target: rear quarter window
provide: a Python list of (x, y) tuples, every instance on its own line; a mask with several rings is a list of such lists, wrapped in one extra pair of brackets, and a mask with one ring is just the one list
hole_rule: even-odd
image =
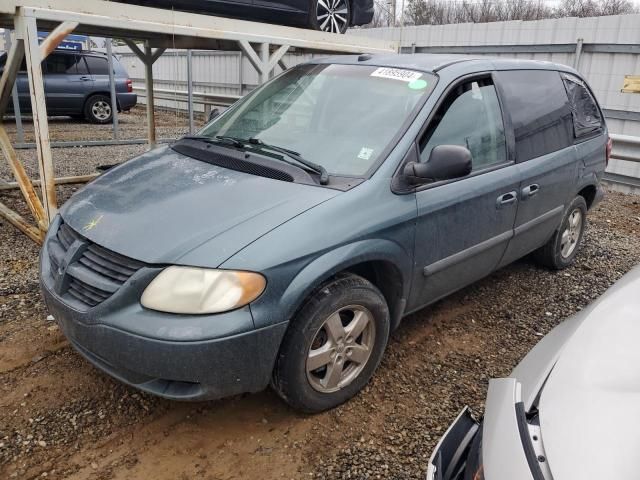
[(516, 157), (518, 162), (525, 161), (567, 148), (573, 144), (573, 133), (572, 110), (559, 72), (547, 70), (514, 70), (496, 72), (501, 89), (506, 109), (511, 118), (515, 135)]
[(105, 58), (88, 55), (85, 58), (87, 64), (90, 72), (93, 75), (109, 75), (108, 64), (107, 59)]
[(604, 124), (601, 114), (595, 99), (583, 81), (574, 75), (563, 73), (562, 77), (569, 100), (571, 108), (573, 120), (574, 135), (576, 139), (582, 138), (598, 132), (602, 131)]

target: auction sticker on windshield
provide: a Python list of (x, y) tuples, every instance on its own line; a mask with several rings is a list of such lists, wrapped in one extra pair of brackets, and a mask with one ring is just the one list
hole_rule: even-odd
[(380, 67), (370, 74), (372, 76), (382, 78), (392, 79), (397, 80), (408, 82), (412, 82), (422, 77), (422, 73), (410, 70), (384, 67)]

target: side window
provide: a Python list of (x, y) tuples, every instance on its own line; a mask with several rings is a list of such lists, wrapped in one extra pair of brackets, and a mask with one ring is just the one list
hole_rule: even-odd
[(92, 75), (109, 75), (108, 64), (107, 60), (108, 59), (89, 55), (85, 57), (89, 70)]
[(52, 53), (44, 60), (44, 71), (48, 74), (77, 74), (77, 70), (76, 65), (80, 56), (69, 54), (60, 54)]
[(572, 114), (568, 99), (560, 74), (556, 71), (544, 70), (515, 70), (498, 72), (498, 78), (504, 97), (505, 106), (511, 117), (515, 136), (517, 161), (521, 162), (545, 155), (573, 145), (573, 135)]
[(603, 123), (599, 109), (595, 100), (583, 81), (573, 75), (563, 73), (562, 76), (566, 90), (570, 103), (573, 121), (573, 125), (575, 138), (579, 138), (587, 136), (592, 133), (600, 131), (603, 127)]
[(440, 108), (428, 129), (420, 146), (421, 162), (427, 162), (433, 148), (439, 145), (457, 145), (466, 147), (472, 153), (472, 166), (474, 171), (479, 169), (505, 162), (507, 158), (504, 128), (501, 111), (495, 88), (490, 78), (470, 81), (460, 85), (449, 96)]
[(79, 75), (88, 75), (89, 71), (86, 64), (84, 56), (78, 55), (77, 71)]

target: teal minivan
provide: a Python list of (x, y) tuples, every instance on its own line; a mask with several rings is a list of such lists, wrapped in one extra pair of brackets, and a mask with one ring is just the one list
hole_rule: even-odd
[(41, 253), (41, 286), (47, 305), (73, 346), (98, 368), (139, 389), (171, 399), (200, 400), (262, 390), (270, 384), (294, 408), (309, 412), (321, 411), (343, 403), (366, 385), (380, 362), (390, 334), (404, 317), (530, 253), (549, 268), (560, 269), (572, 263), (579, 252), (588, 212), (602, 197), (600, 183), (611, 147), (602, 113), (585, 81), (570, 67), (543, 62), (436, 55), (359, 56), (318, 59), (292, 68), (252, 92), (194, 135), (148, 152), (112, 169), (79, 191), (61, 209), (49, 231)]

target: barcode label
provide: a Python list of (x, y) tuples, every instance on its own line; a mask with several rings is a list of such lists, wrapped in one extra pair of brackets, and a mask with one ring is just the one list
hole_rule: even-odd
[(422, 73), (410, 70), (401, 69), (384, 67), (380, 67), (373, 72), (371, 76), (390, 79), (398, 80), (406, 82), (412, 82), (422, 77)]

